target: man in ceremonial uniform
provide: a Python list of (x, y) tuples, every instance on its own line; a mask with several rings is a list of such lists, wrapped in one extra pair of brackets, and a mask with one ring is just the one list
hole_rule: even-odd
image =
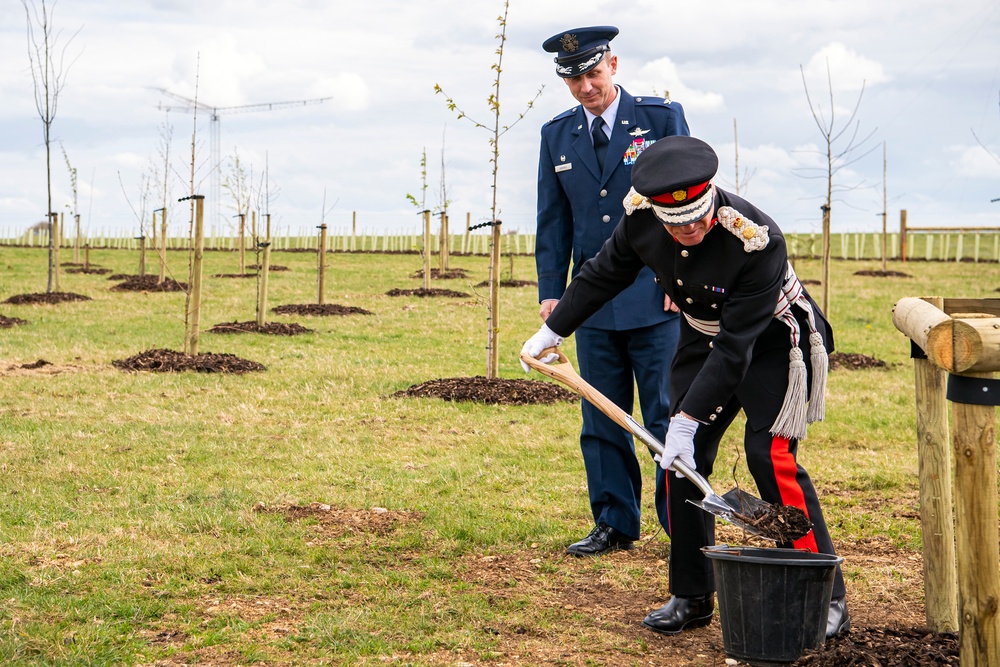
[[(652, 269), (662, 290), (682, 312), (680, 338), (670, 371), (670, 393), (674, 404), (660, 464), (666, 470), (676, 458), (709, 478), (722, 436), (741, 409), (746, 413), (744, 444), (748, 468), (764, 501), (800, 507), (814, 526), (812, 531), (789, 546), (827, 554), (835, 553), (814, 486), (795, 456), (808, 422), (822, 419), (829, 352), (833, 350), (832, 329), (789, 265), (784, 236), (771, 218), (748, 202), (713, 185), (718, 166), (717, 155), (707, 143), (688, 136), (663, 138), (639, 156), (632, 174), (632, 188), (623, 202), (626, 214), (598, 255), (582, 267), (539, 332), (526, 342), (522, 351), (536, 357), (575, 331), (619, 293), (628, 288), (642, 271)], [(647, 615), (642, 625), (668, 635), (709, 624), (714, 610), (713, 567), (700, 548), (714, 544), (714, 516), (686, 501), (702, 499), (701, 491), (686, 478), (670, 475), (666, 491), (671, 543), (669, 603)], [(837, 567), (826, 636), (841, 633), (850, 627), (842, 572)]]
[[(629, 188), (632, 166), (638, 156), (661, 137), (689, 133), (681, 105), (659, 97), (634, 97), (612, 81), (617, 69), (617, 56), (611, 54), (609, 42), (619, 33), (616, 27), (598, 26), (566, 30), (545, 41), (542, 49), (555, 54), (556, 71), (579, 104), (549, 121), (542, 129), (538, 175), (536, 257), (541, 318), (545, 321), (565, 290), (571, 262), (574, 276), (585, 261), (595, 256), (623, 214), (622, 199)], [(645, 427), (662, 439), (669, 419), (668, 369), (678, 335), (677, 314), (670, 311), (648, 268), (608, 304), (592, 313), (576, 332), (577, 359), (582, 377), (631, 415), (636, 384)], [(583, 401), (581, 441), (594, 527), (588, 536), (568, 547), (567, 552), (577, 556), (595, 555), (616, 549), (629, 549), (640, 535), (641, 474), (631, 437), (587, 401)], [(666, 527), (666, 507), (657, 505), (660, 522)], [(663, 474), (659, 471), (657, 485), (662, 484)]]

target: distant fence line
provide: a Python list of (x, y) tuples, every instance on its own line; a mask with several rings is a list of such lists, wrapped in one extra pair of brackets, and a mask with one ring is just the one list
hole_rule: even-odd
[[(965, 231), (924, 230), (909, 228), (905, 246), (907, 260), (973, 262), (1000, 262), (1000, 230)], [(350, 231), (328, 234), (326, 251), (331, 252), (378, 252), (393, 253), (420, 252), (423, 242), (423, 234), (360, 233), (351, 235)], [(882, 260), (882, 233), (847, 233), (831, 234), (831, 258), (847, 260)], [(489, 255), (490, 232), (486, 229), (470, 233), (449, 235), (449, 254)], [(787, 233), (785, 242), (792, 258), (820, 258), (823, 240), (819, 233)], [(88, 245), (93, 249), (139, 250), (139, 240), (131, 236), (102, 234), (81, 239), (81, 246)], [(319, 244), (319, 235), (286, 235), (271, 237), (271, 250), (316, 251)], [(535, 234), (513, 232), (503, 234), (501, 251), (505, 254), (534, 254)], [(0, 246), (47, 247), (48, 231), (15, 234), (9, 231), (0, 235)], [(239, 237), (228, 235), (212, 235), (205, 239), (205, 250), (233, 251), (238, 249)], [(887, 259), (900, 260), (900, 233), (887, 234)], [(167, 237), (168, 250), (185, 250), (189, 244), (187, 237)], [(437, 254), (440, 244), (437, 235), (432, 235), (430, 245), (432, 254)], [(73, 248), (76, 242), (71, 237), (61, 239), (60, 248)], [(248, 252), (253, 246), (253, 239), (247, 236), (245, 241)], [(147, 239), (147, 248), (152, 250), (155, 241)]]

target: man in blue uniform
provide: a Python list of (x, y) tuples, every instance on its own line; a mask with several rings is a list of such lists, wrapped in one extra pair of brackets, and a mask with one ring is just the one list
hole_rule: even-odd
[[(575, 276), (583, 263), (597, 253), (623, 215), (622, 198), (629, 189), (632, 166), (637, 156), (661, 137), (689, 133), (681, 105), (659, 97), (634, 97), (613, 82), (618, 57), (610, 53), (609, 42), (619, 33), (616, 27), (598, 26), (567, 30), (545, 41), (542, 49), (556, 54), (556, 71), (580, 104), (554, 118), (542, 127), (538, 177), (536, 262), (541, 318), (545, 320), (565, 291), (571, 259)], [(577, 359), (582, 377), (631, 415), (636, 383), (643, 420), (650, 431), (663, 438), (669, 417), (668, 370), (678, 334), (677, 314), (671, 312), (649, 269), (640, 272), (633, 284), (592, 316), (576, 332)], [(592, 405), (583, 401), (581, 443), (595, 528), (584, 539), (569, 546), (566, 552), (578, 556), (594, 555), (617, 549), (629, 549), (640, 534), (641, 473), (630, 436)], [(661, 524), (666, 528), (666, 507), (657, 507)], [(659, 470), (657, 484), (664, 480)]]
[[(709, 145), (688, 135), (663, 138), (639, 157), (632, 174), (632, 188), (623, 202), (626, 214), (598, 255), (583, 265), (542, 327), (521, 350), (536, 357), (583, 325), (610, 300), (629, 287), (640, 272), (652, 269), (660, 286), (681, 312), (680, 338), (669, 374), (673, 412), (659, 465), (666, 470), (676, 458), (709, 478), (723, 434), (742, 408), (746, 416), (744, 443), (747, 464), (764, 501), (798, 507), (805, 512), (814, 530), (788, 546), (829, 554), (835, 553), (814, 486), (796, 457), (799, 440), (805, 437), (807, 422), (823, 419), (828, 353), (834, 349), (832, 328), (790, 267), (783, 235), (772, 219), (748, 202), (713, 185), (719, 159)], [(667, 491), (671, 540), (670, 602), (646, 616), (643, 626), (668, 635), (709, 624), (713, 615), (715, 586), (711, 564), (700, 548), (714, 543), (714, 517), (687, 501), (701, 500), (702, 494), (687, 478), (670, 476)], [(838, 566), (828, 618), (827, 637), (850, 628), (843, 576)]]

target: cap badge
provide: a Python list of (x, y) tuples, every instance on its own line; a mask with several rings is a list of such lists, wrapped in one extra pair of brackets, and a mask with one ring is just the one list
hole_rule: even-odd
[(563, 50), (569, 53), (575, 52), (579, 47), (579, 43), (576, 35), (567, 33), (561, 37), (560, 43)]
[(769, 239), (767, 225), (759, 225), (750, 220), (731, 207), (726, 206), (719, 209), (717, 214), (719, 223), (725, 228), (743, 241), (745, 253), (760, 250), (767, 246)]
[(671, 192), (672, 196), (676, 202), (684, 202), (687, 198), (687, 190), (678, 190)]

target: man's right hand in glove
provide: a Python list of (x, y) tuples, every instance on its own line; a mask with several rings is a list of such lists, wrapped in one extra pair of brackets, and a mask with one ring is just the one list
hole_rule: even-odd
[[(539, 358), (542, 363), (549, 364), (558, 359), (558, 355), (554, 353), (550, 353), (540, 358), (539, 356), (546, 349), (559, 346), (563, 342), (563, 338), (554, 333), (547, 325), (543, 324), (539, 330), (526, 342), (522, 348), (521, 353), (535, 358)], [(530, 368), (522, 359), (520, 362), (522, 367), (526, 373), (530, 372)]]
[[(678, 412), (670, 421), (663, 450), (663, 456), (657, 455), (653, 457), (664, 470), (669, 470), (674, 460), (678, 459), (692, 470), (696, 469), (694, 458), (694, 445), (693, 438), (700, 423)], [(676, 477), (684, 477), (680, 472), (676, 472)]]

